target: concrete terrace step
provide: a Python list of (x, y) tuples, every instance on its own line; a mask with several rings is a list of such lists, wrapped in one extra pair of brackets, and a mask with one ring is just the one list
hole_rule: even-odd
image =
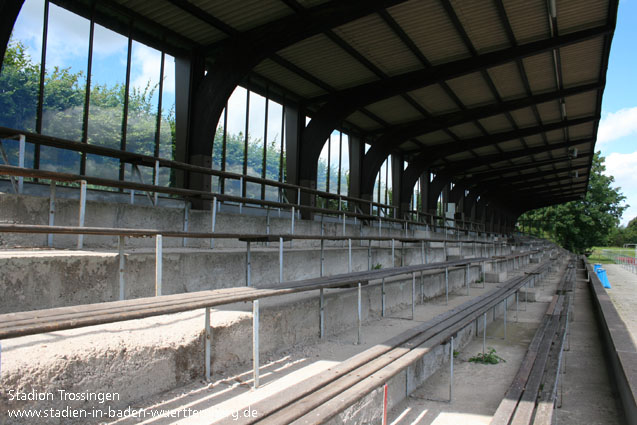
[[(251, 321), (250, 304), (239, 303), (212, 310), (212, 352), (214, 380), (219, 383), (211, 387), (200, 380), (203, 375), (203, 310), (30, 336), (3, 341), (3, 387), (47, 393), (62, 388), (70, 392), (118, 393), (119, 399), (110, 406), (124, 411), (128, 406), (149, 407), (159, 399), (152, 397), (148, 403), (140, 400), (155, 395), (160, 399), (180, 404), (185, 399), (159, 394), (188, 384), (187, 388), (175, 392), (197, 397), (198, 402), (218, 404), (224, 399), (218, 392), (228, 389), (228, 396), (243, 393), (250, 382), (249, 365), (251, 358)], [(340, 358), (346, 357), (413, 325), (411, 320), (389, 319), (377, 322), (381, 315), (381, 295), (379, 286), (363, 287), (363, 323), (377, 323), (375, 330), (364, 326), (362, 346), (353, 346), (356, 322), (357, 289), (330, 289), (325, 291), (326, 307), (326, 334), (328, 342), (318, 345), (319, 314), (318, 293), (287, 295), (277, 299), (262, 299), (260, 317), (261, 351), (264, 360), (263, 379), (266, 384), (282, 372), (311, 364), (313, 368), (299, 373), (315, 373)], [(444, 273), (425, 275), (425, 305), (417, 310), (416, 321), (421, 321), (466, 299), (464, 288), (464, 267), (450, 271), (450, 289), (456, 291), (450, 298), (450, 305), (446, 306), (442, 298), (432, 299), (444, 293)], [(407, 318), (411, 299), (411, 278), (386, 285), (386, 310), (388, 315)], [(0, 402), (9, 408), (40, 408), (69, 406), (73, 408), (100, 409), (106, 407), (97, 403), (63, 402), (57, 398), (43, 402), (11, 401), (2, 393)], [(249, 399), (244, 395), (241, 400), (218, 405), (225, 409)], [(471, 297), (484, 292), (481, 285), (472, 285)], [(341, 352), (333, 361), (321, 350)], [(470, 276), (471, 281), (478, 279), (479, 268), (473, 267)], [(495, 288), (495, 284), (486, 284), (486, 289)], [(47, 423), (61, 423), (52, 420)]]
[[(212, 232), (213, 213), (209, 211), (160, 206), (156, 207), (126, 204), (101, 200), (89, 200), (86, 204), (85, 220), (84, 225), (88, 227), (131, 228), (156, 229), (170, 231), (185, 230), (193, 232)], [(292, 233), (292, 221), (290, 211), (272, 211), (267, 218), (263, 209), (245, 208), (242, 215), (232, 206), (224, 206), (215, 216), (214, 232), (231, 233), (258, 234), (283, 234)], [(306, 235), (351, 236), (377, 235), (401, 237), (406, 233), (399, 225), (384, 222), (379, 232), (378, 223), (368, 226), (359, 220), (347, 219), (344, 230), (340, 217), (317, 216), (313, 221), (295, 219), (293, 233)], [(0, 223), (49, 225), (49, 198), (43, 197), (0, 193)], [(56, 199), (54, 225), (61, 226), (77, 226), (79, 201), (75, 199)], [(0, 248), (47, 246), (47, 235), (0, 234)], [(91, 248), (116, 248), (118, 242), (115, 236), (84, 236), (84, 246)], [(69, 235), (54, 235), (53, 246), (59, 248), (71, 248), (76, 246), (77, 236)], [(444, 233), (425, 231), (424, 227), (419, 230), (409, 229), (408, 236), (444, 239)], [(153, 238), (127, 238), (127, 244), (134, 247), (153, 246)], [(205, 239), (190, 239), (185, 242), (186, 247), (208, 247), (211, 241)], [(242, 247), (242, 243), (235, 240), (217, 240), (214, 244), (218, 247)], [(165, 242), (167, 247), (185, 246), (182, 238), (167, 238)], [(301, 245), (309, 243), (304, 241), (294, 241)], [(483, 234), (479, 239), (488, 240)], [(461, 234), (461, 239), (468, 236)]]

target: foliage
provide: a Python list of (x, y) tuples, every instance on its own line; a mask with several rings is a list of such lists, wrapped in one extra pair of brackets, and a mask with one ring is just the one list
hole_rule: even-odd
[(608, 236), (607, 241), (607, 245), (612, 246), (622, 247), (626, 244), (637, 244), (637, 216), (629, 222), (627, 226), (619, 226), (611, 230)]
[(468, 361), (470, 362), (486, 364), (497, 364), (501, 362), (507, 362), (503, 358), (496, 354), (496, 350), (492, 347), (488, 347), (488, 353), (480, 353), (475, 356), (471, 357)]
[[(12, 128), (35, 132), (40, 76), (40, 64), (34, 63), (27, 53), (24, 44), (10, 41), (0, 74), (0, 125)], [(72, 72), (71, 68), (54, 67), (46, 72), (44, 80), (42, 134), (81, 142), (83, 133), (87, 79), (83, 72)], [(175, 150), (175, 107), (162, 110), (159, 119), (159, 152), (155, 152), (155, 141), (158, 122), (156, 101), (158, 86), (148, 82), (144, 88), (131, 86), (128, 95), (128, 113), (126, 127), (126, 150), (145, 155), (173, 158)], [(247, 175), (261, 177), (264, 151), (266, 159), (265, 179), (278, 181), (280, 166), (285, 180), (285, 154), (281, 157), (281, 141), (280, 136), (268, 141), (268, 145), (264, 147), (263, 139), (250, 136), (247, 140), (243, 133), (226, 134), (226, 152), (222, 152), (224, 129), (218, 127), (213, 142), (213, 168), (243, 174), (247, 142)], [(126, 87), (120, 83), (112, 86), (91, 84), (86, 133), (88, 143), (115, 149), (121, 149)], [(80, 154), (72, 151), (42, 147), (40, 162), (41, 168), (74, 173), (79, 173)], [(119, 160), (93, 155), (87, 155), (87, 173), (117, 180), (119, 173)], [(327, 162), (321, 159), (318, 165), (317, 188), (325, 188), (328, 176)], [(338, 169), (337, 165), (329, 164), (330, 192), (336, 192)], [(224, 190), (228, 193), (240, 194), (239, 181), (226, 179)], [(262, 185), (246, 184), (246, 196), (260, 198)], [(152, 182), (152, 168), (140, 167), (145, 182)], [(341, 193), (346, 194), (349, 176), (347, 171), (341, 177)], [(279, 199), (276, 188), (266, 188), (266, 199)], [(166, 169), (160, 169), (160, 184), (169, 184), (169, 175)], [(322, 201), (325, 207), (338, 209), (338, 200), (329, 199)], [(225, 154), (225, 167), (220, 166)], [(213, 184), (221, 185), (216, 178)], [(9, 151), (15, 155), (10, 146)]]
[(604, 159), (597, 151), (593, 159), (587, 193), (583, 199), (527, 212), (519, 217), (519, 222), (533, 223), (534, 227), (550, 237), (563, 247), (577, 253), (583, 253), (596, 245), (602, 245), (606, 243), (608, 237), (619, 222), (622, 213), (628, 206), (622, 204), (625, 198), (617, 188), (612, 187), (615, 178), (602, 174), (605, 170)]
[[(35, 64), (26, 52), (24, 45), (19, 42), (10, 42), (4, 59), (0, 80), (0, 125), (35, 132), (40, 76), (40, 64)], [(84, 128), (84, 122), (87, 79), (83, 72), (72, 72), (71, 68), (54, 67), (44, 74), (42, 111), (42, 133), (70, 140), (81, 141)], [(162, 111), (159, 121), (159, 152), (155, 152), (155, 140), (158, 123), (157, 107), (153, 100), (159, 86), (148, 83), (144, 88), (131, 87), (128, 97), (128, 112), (126, 134), (126, 151), (172, 158), (174, 150), (174, 133), (175, 121), (174, 108)], [(88, 143), (117, 149), (121, 147), (124, 106), (126, 94), (124, 85), (118, 84), (110, 87), (96, 84), (91, 87), (86, 131)], [(42, 168), (78, 173), (80, 154), (72, 151), (43, 147), (41, 151), (40, 163)], [(119, 172), (119, 162), (113, 159), (89, 155), (87, 159), (87, 173), (116, 179)], [(169, 176), (165, 169), (160, 174), (160, 184), (168, 184)], [(152, 170), (143, 169), (147, 183), (152, 176)]]
[(378, 264), (373, 265), (372, 270), (378, 270), (382, 269), (382, 264), (380, 263), (376, 263)]

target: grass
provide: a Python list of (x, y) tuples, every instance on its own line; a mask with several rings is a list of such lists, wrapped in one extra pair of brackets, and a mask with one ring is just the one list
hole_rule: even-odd
[(615, 253), (632, 257), (636, 254), (634, 248), (607, 247), (593, 247), (593, 251), (592, 255), (588, 257), (589, 262), (593, 264), (597, 263), (602, 264), (613, 264), (613, 261), (607, 257), (603, 255), (603, 250), (608, 250)]
[(496, 354), (496, 350), (492, 347), (488, 347), (488, 353), (480, 353), (475, 356), (471, 357), (468, 361), (470, 362), (486, 364), (497, 364), (501, 362), (507, 362), (502, 358)]

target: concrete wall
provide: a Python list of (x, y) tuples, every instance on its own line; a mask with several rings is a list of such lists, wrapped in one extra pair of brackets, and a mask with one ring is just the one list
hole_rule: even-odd
[(612, 373), (612, 380), (618, 393), (624, 413), (626, 423), (632, 425), (637, 424), (637, 348), (634, 343), (631, 335), (625, 324), (600, 281), (592, 266), (587, 260), (583, 259), (584, 264), (590, 285), (590, 289), (597, 319), (601, 332), (608, 364)]
[[(0, 313), (118, 300), (119, 293), (118, 257), (117, 253), (48, 251), (36, 253), (28, 252), (7, 252), (0, 255), (0, 290), (4, 294), (0, 301)], [(170, 294), (242, 286), (246, 285), (246, 253), (242, 250), (165, 250), (163, 256), (162, 294)], [(131, 252), (125, 255), (125, 295), (128, 299), (155, 295), (155, 255), (151, 252)], [(285, 282), (316, 277), (320, 275), (320, 258), (318, 250), (309, 249), (285, 248), (283, 257)], [(253, 285), (278, 282), (279, 276), (278, 248), (251, 250), (251, 280)], [(325, 250), (324, 275), (348, 273), (348, 249), (330, 248)], [(374, 248), (371, 252), (371, 266), (392, 267), (391, 248)], [(368, 270), (368, 249), (355, 247), (352, 251), (352, 271)], [(404, 265), (421, 264), (420, 248), (404, 249)], [(428, 250), (428, 259), (431, 263), (444, 261), (442, 248)], [(401, 263), (400, 250), (394, 250), (394, 264), (398, 267)]]
[[(19, 247), (42, 247), (46, 245), (46, 235), (0, 233), (0, 247), (12, 249), (0, 253), (0, 290), (4, 295), (0, 300), (0, 313), (109, 301), (119, 299), (119, 273), (116, 237), (85, 236), (83, 251), (19, 249)], [(164, 238), (162, 293), (169, 294), (246, 285), (245, 256), (246, 243), (235, 240), (216, 239), (213, 251), (208, 239)], [(150, 207), (98, 200), (87, 202), (85, 226), (179, 230), (183, 228), (184, 210), (173, 207)], [(126, 299), (155, 295), (155, 255), (153, 238), (126, 238), (124, 274)], [(353, 241), (352, 271), (361, 271), (379, 265), (387, 267), (422, 263), (421, 244), (403, 247), (396, 242), (393, 262), (391, 256), (391, 242), (371, 242), (371, 254), (368, 258), (368, 243)], [(26, 224), (48, 224), (48, 199), (34, 196), (2, 194), (0, 198), (0, 222)], [(296, 241), (284, 243), (284, 280), (296, 280), (320, 276), (319, 241)], [(496, 251), (492, 245), (449, 243), (446, 249), (442, 243), (433, 242), (426, 245), (426, 262), (439, 262), (449, 258), (500, 255), (511, 253), (511, 246), (498, 247)], [(278, 242), (267, 245), (252, 243), (252, 284), (273, 283), (279, 280)], [(263, 210), (248, 214), (218, 213), (216, 228), (217, 232), (266, 233), (268, 226)], [(348, 254), (344, 241), (326, 241), (324, 275), (330, 275), (348, 272)], [(295, 234), (343, 235), (343, 225), (336, 219), (326, 217), (323, 222), (295, 220)], [(62, 198), (56, 202), (56, 225), (77, 225), (78, 200)], [(211, 212), (190, 210), (188, 230), (208, 232), (210, 228)], [(291, 216), (279, 218), (275, 212), (269, 221), (270, 234), (290, 232)], [(351, 221), (346, 224), (346, 235), (378, 235), (379, 229)], [(54, 248), (75, 248), (77, 235), (54, 235)], [(389, 229), (386, 222), (380, 232), (384, 236), (404, 236), (404, 229)], [(409, 230), (410, 236), (431, 237), (430, 232)]]
[[(123, 408), (138, 400), (185, 384), (203, 376), (203, 312), (199, 311), (106, 325), (14, 339), (4, 342), (2, 380), (4, 389), (0, 389), (0, 405), (9, 409), (34, 407), (37, 403), (9, 401), (6, 389), (44, 392), (62, 388), (70, 392), (94, 391), (119, 393), (122, 398), (113, 408)], [(300, 344), (308, 344), (319, 340), (319, 304), (316, 292), (261, 300), (260, 334), (262, 358)], [(251, 360), (251, 340), (252, 318), (247, 311), (250, 304), (227, 306), (227, 311), (212, 310), (213, 337), (212, 344), (213, 371), (222, 373), (227, 370), (249, 365)], [(326, 335), (334, 335), (357, 326), (356, 307), (357, 289), (334, 289), (326, 291)], [(387, 314), (411, 304), (411, 279), (394, 281), (386, 284), (386, 302)], [(381, 315), (381, 297), (380, 286), (368, 286), (363, 289), (363, 318), (366, 322)], [(444, 273), (425, 273), (425, 298), (444, 294)], [(105, 407), (86, 403), (68, 403), (56, 399), (49, 402), (37, 402), (38, 409), (51, 408), (79, 407), (87, 409)], [(450, 290), (457, 290), (464, 287), (464, 267), (450, 270)], [(478, 278), (479, 268), (474, 266), (470, 271), (470, 281)], [(5, 415), (0, 415), (0, 424), (10, 423)], [(47, 423), (69, 423), (52, 420)]]
[[(183, 231), (185, 227), (185, 208), (144, 206), (98, 200), (90, 201), (86, 203), (85, 226), (142, 229), (156, 229), (170, 231)], [(219, 233), (267, 233), (276, 234), (289, 234), (291, 230), (291, 212), (271, 210), (269, 221), (263, 208), (243, 208), (244, 214), (238, 214), (238, 208), (233, 205), (224, 205), (216, 217), (215, 231)], [(49, 199), (41, 197), (0, 193), (0, 222), (5, 223), (48, 225)], [(295, 220), (294, 235), (343, 235), (343, 225), (339, 217), (318, 217), (314, 221)], [(405, 231), (399, 226), (383, 222), (379, 233), (378, 224), (364, 227), (360, 220), (346, 219), (345, 236), (373, 235), (392, 236), (405, 236)], [(64, 198), (56, 200), (55, 211), (55, 225), (78, 226), (79, 200)], [(0, 247), (9, 248), (19, 246), (37, 247), (46, 246), (47, 235), (37, 235), (0, 233)], [(187, 229), (191, 232), (210, 232), (212, 228), (212, 215), (210, 211), (189, 210)], [(84, 248), (117, 248), (117, 237), (86, 235), (84, 239)], [(54, 235), (53, 248), (76, 248), (77, 235)], [(126, 238), (127, 247), (154, 247), (153, 238)], [(409, 229), (407, 236), (443, 238), (445, 234)], [(216, 247), (243, 247), (244, 243), (231, 240), (216, 239)], [(207, 239), (188, 239), (186, 247), (209, 247), (211, 242)], [(167, 247), (184, 247), (183, 238), (166, 238), (163, 243)], [(294, 245), (315, 244), (315, 242), (295, 241)], [(467, 239), (466, 235), (462, 234), (459, 239)], [(327, 242), (333, 245), (341, 242)]]

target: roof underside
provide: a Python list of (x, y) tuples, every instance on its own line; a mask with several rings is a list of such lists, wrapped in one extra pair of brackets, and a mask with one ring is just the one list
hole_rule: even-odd
[[(399, 0), (341, 25), (325, 25), (324, 30), (278, 50), (255, 67), (245, 84), (304, 106), (310, 117), (331, 98), (357, 86), (389, 83), (413, 72), (438, 69), (450, 63), (490, 56), (487, 62), (459, 73), (442, 74), (434, 83), (414, 84), (378, 101), (360, 106), (342, 125), (345, 130), (360, 134), (372, 145), (384, 135), (401, 134), (391, 146), (393, 152), (402, 153), (411, 164), (428, 156), (432, 172), (452, 174), (454, 182), (486, 192), (527, 209), (578, 198), (586, 192), (599, 120), (606, 70), (617, 10), (617, 0), (556, 0), (554, 12), (550, 0), (503, 0), (481, 1), (441, 0)], [(331, 1), (319, 0), (244, 0), (222, 1), (190, 0), (109, 0), (96, 3), (95, 19), (121, 32), (131, 21), (137, 37), (180, 56), (195, 51), (214, 52), (215, 47), (247, 32), (309, 12)], [(505, 52), (570, 35), (578, 36), (562, 43), (507, 57)], [(88, 15), (90, 1), (56, 0), (63, 6)], [(215, 56), (208, 56), (208, 66), (214, 66)]]

